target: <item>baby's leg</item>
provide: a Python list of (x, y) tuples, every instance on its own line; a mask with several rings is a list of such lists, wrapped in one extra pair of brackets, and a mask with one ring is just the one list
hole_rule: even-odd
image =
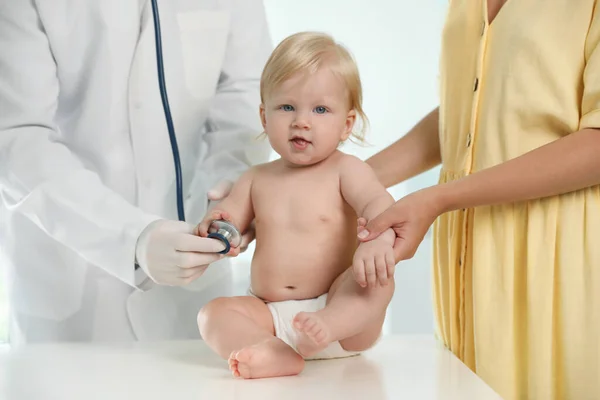
[(297, 314), (294, 320), (294, 328), (302, 334), (297, 347), (299, 352), (305, 357), (310, 357), (327, 347), (331, 342), (339, 341), (344, 350), (353, 351), (361, 351), (367, 349), (373, 345), (379, 336), (383, 325), (388, 305), (393, 295), (395, 285), (392, 277), (387, 286), (383, 286), (363, 288), (356, 283), (350, 267), (335, 280), (330, 289), (327, 300), (327, 307), (317, 312), (302, 312)]
[(198, 323), (201, 335), (209, 347), (225, 359), (229, 359), (229, 366), (234, 376), (248, 378), (258, 378), (291, 375), (295, 375), (301, 372), (304, 366), (304, 359), (289, 346), (274, 336), (274, 328), (271, 314), (264, 302), (254, 297), (246, 296), (244, 297), (218, 298), (210, 302), (199, 311), (198, 318)]

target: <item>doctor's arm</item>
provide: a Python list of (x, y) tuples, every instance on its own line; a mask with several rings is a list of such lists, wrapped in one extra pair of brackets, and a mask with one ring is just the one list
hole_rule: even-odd
[(261, 73), (272, 48), (262, 0), (237, 0), (232, 2), (231, 9), (230, 30), (219, 82), (208, 115), (207, 131), (203, 138), (208, 148), (207, 157), (203, 159), (196, 169), (197, 173), (191, 186), (190, 194), (193, 196), (203, 191), (192, 189), (198, 185), (205, 187), (213, 187), (223, 180), (235, 181), (249, 166), (267, 161), (270, 151), (268, 142), (256, 139), (262, 131), (259, 115), (260, 96), (259, 91)]
[(54, 60), (49, 41), (35, 6), (31, 0), (16, 1), (0, 0), (0, 93), (0, 198), (8, 212), (23, 215), (53, 239), (76, 253), (88, 262), (101, 268), (117, 278), (131, 285), (135, 285), (134, 268), (135, 252), (138, 236), (157, 216), (146, 214), (105, 185), (98, 174), (86, 167), (85, 161), (70, 147), (56, 122), (60, 91), (57, 66)]

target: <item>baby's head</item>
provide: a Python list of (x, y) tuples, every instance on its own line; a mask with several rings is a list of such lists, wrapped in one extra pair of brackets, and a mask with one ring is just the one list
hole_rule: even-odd
[[(339, 144), (352, 137), (360, 142), (364, 142), (364, 129), (368, 121), (362, 109), (362, 89), (358, 68), (350, 53), (326, 34), (313, 32), (303, 32), (292, 35), (281, 42), (275, 49), (266, 64), (261, 79), (261, 99), (260, 116), (266, 134), (274, 150), (285, 160), (296, 165), (311, 165), (322, 161), (334, 152)], [(353, 130), (358, 117), (363, 128), (357, 134)]]

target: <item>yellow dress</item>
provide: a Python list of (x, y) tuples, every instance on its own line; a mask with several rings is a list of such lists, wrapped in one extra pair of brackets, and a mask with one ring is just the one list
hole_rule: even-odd
[[(596, 186), (564, 195), (539, 200), (456, 211), (442, 215), (435, 223), (433, 283), (437, 335), (452, 351), (505, 399), (600, 399), (600, 187)], [(443, 161), (440, 182), (447, 182), (502, 163), (583, 128), (600, 126), (600, 0), (508, 0), (490, 25), (488, 21), (486, 0), (451, 0), (442, 39), (440, 95), (440, 141)]]

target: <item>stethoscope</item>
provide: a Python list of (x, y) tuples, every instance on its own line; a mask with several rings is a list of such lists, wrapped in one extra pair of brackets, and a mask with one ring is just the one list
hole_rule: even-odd
[[(185, 221), (185, 215), (183, 199), (183, 190), (181, 164), (178, 146), (168, 99), (164, 70), (160, 22), (157, 0), (151, 0), (154, 24), (158, 82), (168, 131), (173, 155), (176, 183), (177, 207), (179, 221)], [(211, 223), (208, 237), (220, 240), (225, 245), (225, 249), (219, 253), (224, 254), (228, 253), (231, 247), (238, 247), (241, 243), (241, 235), (237, 228), (227, 221), (217, 220)]]

